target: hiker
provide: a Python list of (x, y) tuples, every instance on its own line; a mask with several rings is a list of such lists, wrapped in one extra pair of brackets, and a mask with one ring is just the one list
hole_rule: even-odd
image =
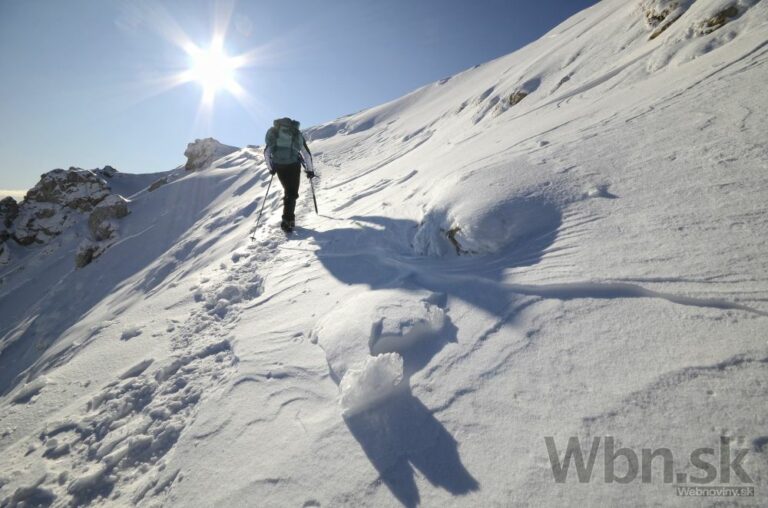
[(299, 191), (301, 166), (304, 165), (306, 176), (310, 179), (315, 177), (311, 153), (304, 137), (299, 128), (300, 122), (286, 117), (274, 120), (273, 125), (266, 133), (266, 144), (264, 155), (271, 175), (276, 173), (284, 189), (284, 203), (281, 227), (285, 232), (291, 232), (295, 226), (295, 206)]

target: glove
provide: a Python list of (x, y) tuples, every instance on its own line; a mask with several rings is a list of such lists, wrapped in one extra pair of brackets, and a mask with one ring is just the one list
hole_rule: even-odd
[(307, 178), (310, 179), (314, 178), (316, 175), (314, 171), (308, 170), (306, 171), (305, 171)]

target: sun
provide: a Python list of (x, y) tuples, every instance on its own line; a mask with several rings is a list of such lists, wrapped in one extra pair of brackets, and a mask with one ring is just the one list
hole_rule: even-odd
[[(195, 84), (202, 92), (195, 120), (196, 124), (208, 124), (209, 129), (213, 116), (214, 106), (219, 95), (227, 95), (234, 99), (249, 114), (255, 118), (261, 118), (263, 114), (263, 106), (252, 93), (254, 73), (246, 71), (263, 65), (276, 55), (272, 43), (252, 47), (241, 53), (229, 53), (226, 49), (227, 34), (230, 23), (234, 2), (217, 0), (215, 4), (210, 43), (206, 45), (195, 41), (189, 36), (169, 12), (160, 6), (147, 9), (147, 15), (157, 22), (151, 24), (161, 37), (176, 47), (180, 52), (173, 55), (179, 59), (169, 65), (174, 70), (170, 73), (160, 73), (145, 82), (147, 98), (189, 84)], [(246, 83), (240, 84), (241, 78)]]
[(235, 72), (238, 66), (238, 59), (229, 56), (220, 44), (213, 44), (207, 49), (202, 49), (196, 46), (189, 48), (188, 53), (190, 57), (189, 79), (199, 83), (203, 88), (205, 95), (209, 96), (214, 95), (219, 91), (224, 89), (232, 91), (237, 87)]

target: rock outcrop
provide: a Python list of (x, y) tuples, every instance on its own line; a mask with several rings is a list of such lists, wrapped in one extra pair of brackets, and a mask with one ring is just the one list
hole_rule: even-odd
[(66, 229), (79, 220), (82, 214), (90, 213), (98, 203), (110, 195), (110, 189), (105, 180), (97, 175), (94, 171), (71, 168), (69, 170), (55, 169), (41, 176), (40, 181), (28, 192), (19, 207), (18, 215), (14, 221), (12, 236), (17, 243), (26, 246), (36, 243), (41, 244), (60, 234)]
[(69, 170), (55, 169), (41, 176), (41, 180), (31, 189), (27, 192), (24, 202), (28, 203), (32, 202), (56, 204), (76, 210), (86, 212), (90, 210), (110, 193), (109, 187), (105, 180), (99, 176), (93, 171), (76, 168), (70, 168)]
[(10, 196), (0, 200), (0, 224), (6, 227), (10, 227), (11, 224), (15, 219), (18, 215), (18, 204), (15, 199)]
[(113, 167), (109, 165), (107, 165), (102, 168), (94, 170), (95, 173), (103, 177), (108, 179), (114, 177), (119, 171)]
[(0, 245), (10, 237), (10, 229), (19, 212), (19, 207), (17, 202), (11, 197), (7, 197), (0, 201)]
[(109, 240), (113, 237), (117, 230), (117, 226), (113, 220), (120, 219), (128, 215), (128, 201), (121, 196), (112, 193), (99, 203), (90, 214), (88, 221), (89, 230), (94, 240), (99, 241)]
[(239, 150), (237, 147), (225, 145), (212, 138), (206, 138), (204, 139), (196, 139), (193, 143), (189, 143), (184, 153), (187, 158), (185, 169), (188, 171), (196, 171), (210, 166), (213, 161)]
[(129, 213), (127, 200), (112, 192), (107, 180), (116, 174), (117, 170), (109, 166), (100, 169), (86, 170), (78, 168), (56, 169), (42, 175), (40, 181), (28, 191), (21, 204), (9, 197), (0, 201), (0, 261), (7, 264), (10, 255), (6, 243), (11, 240), (22, 246), (46, 243), (75, 224), (86, 220), (91, 238), (82, 243), (75, 262), (79, 266), (84, 266), (105, 250), (116, 237), (117, 227), (116, 221)]
[(0, 200), (0, 266), (8, 263), (10, 259), (10, 254), (9, 249), (5, 246), (6, 242), (11, 236), (11, 229), (13, 222), (18, 215), (19, 211), (18, 203), (11, 196)]
[(152, 192), (156, 190), (162, 186), (167, 184), (168, 182), (168, 178), (169, 177), (165, 176), (161, 178), (160, 178), (152, 183), (147, 189), (147, 192)]

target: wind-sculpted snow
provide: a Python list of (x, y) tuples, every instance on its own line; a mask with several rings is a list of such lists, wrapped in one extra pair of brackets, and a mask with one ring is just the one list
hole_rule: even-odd
[(340, 389), (340, 403), (345, 415), (350, 416), (365, 410), (382, 400), (393, 395), (401, 382), (403, 377), (403, 358), (396, 353), (385, 353), (367, 358), (360, 363), (347, 370), (339, 385)]
[[(205, 386), (211, 380), (220, 382), (233, 359), (228, 342), (219, 346), (184, 355), (155, 371), (154, 376), (143, 374), (152, 361), (147, 360), (134, 367), (106, 386), (89, 402), (83, 414), (48, 424), (27, 446), (27, 454), (42, 455), (45, 468), (35, 477), (14, 479), (13, 484), (18, 485), (11, 496), (2, 501), (11, 505), (34, 504), (37, 497), (43, 496), (58, 504), (84, 505), (100, 497), (106, 498), (117, 493), (121, 497), (128, 496), (127, 502), (137, 503), (147, 496), (159, 493), (178, 475), (178, 471), (164, 471), (162, 459), (174, 446), (200, 399)], [(141, 469), (143, 478), (138, 482), (135, 473)], [(120, 491), (131, 488), (133, 493)]]
[[(15, 447), (4, 444), (9, 457), (41, 457), (40, 466), (29, 474), (19, 471), (9, 471), (11, 475), (5, 478), (0, 502), (11, 506), (32, 504), (85, 505), (106, 499), (119, 503), (136, 504), (162, 495), (171, 483), (182, 477), (177, 469), (168, 471), (165, 460), (194, 416), (203, 395), (217, 384), (225, 382), (237, 363), (230, 342), (226, 337), (226, 332), (237, 320), (241, 304), (259, 295), (260, 279), (250, 268), (249, 253), (232, 254), (242, 268), (242, 275), (233, 272), (225, 281), (203, 279), (192, 287), (195, 297), (190, 300), (195, 307), (184, 320), (169, 319), (162, 332), (169, 340), (172, 354), (160, 360), (145, 356), (153, 350), (141, 346), (134, 351), (145, 357), (121, 372), (106, 374), (117, 374), (83, 404), (77, 404), (63, 419), (47, 421), (40, 431), (20, 440)], [(39, 376), (11, 393), (11, 402), (17, 405), (26, 404), (33, 408), (50, 396), (56, 398), (56, 385), (43, 376)], [(157, 329), (133, 324), (111, 336), (116, 343), (136, 343), (152, 331), (151, 340), (159, 336)], [(96, 329), (93, 334), (98, 337), (103, 329)], [(70, 358), (77, 354), (78, 348), (73, 348)]]
[(403, 378), (403, 361), (401, 354), (424, 347), (428, 342), (439, 342), (446, 329), (446, 317), (440, 305), (441, 296), (433, 293), (396, 290), (380, 290), (356, 299), (353, 309), (342, 307), (324, 317), (310, 338), (323, 349), (333, 378), (340, 386), (340, 403), (345, 414), (350, 415), (361, 411), (394, 393)]
[(561, 213), (557, 206), (542, 199), (516, 198), (495, 201), (489, 200), (482, 202), (475, 200), (442, 200), (452, 204), (428, 212), (420, 224), (413, 238), (414, 249), (418, 254), (436, 256), (476, 254), (489, 254), (501, 251), (505, 248), (525, 243), (544, 234), (556, 232), (561, 222)]
[[(660, 37), (662, 45), (648, 60), (647, 69), (651, 72), (655, 72), (669, 65), (682, 65), (733, 41), (743, 29), (739, 25), (749, 24), (753, 20), (741, 19), (745, 13), (759, 3), (759, 0), (713, 0), (693, 2), (675, 2), (672, 9), (667, 5), (661, 11), (657, 9), (649, 12), (669, 12), (664, 20), (655, 26), (650, 38)], [(730, 29), (723, 29), (727, 24)]]
[[(721, 437), (749, 451), (742, 464), (760, 495), (768, 478), (765, 403), (768, 242), (765, 131), (768, 6), (765, 2), (705, 0), (686, 2), (605, 0), (572, 18), (524, 49), (427, 86), (392, 102), (306, 130), (322, 179), (315, 184), (320, 214), (316, 216), (306, 180), (298, 206), (298, 229), (288, 237), (278, 229), (282, 193), (270, 180), (257, 145), (217, 155), (200, 150), (198, 168), (145, 176), (95, 173), (131, 202), (112, 245), (84, 269), (74, 270), (71, 257), (88, 229), (79, 223), (32, 250), (6, 241), (8, 261), (0, 270), (0, 506), (414, 506), (685, 505), (664, 479), (661, 461), (652, 463), (653, 482), (605, 483), (601, 462), (588, 483), (555, 481), (544, 437), (552, 436), (561, 452), (572, 437), (583, 443), (606, 435), (635, 450), (671, 447), (677, 472), (691, 473), (687, 458), (695, 448), (719, 448)], [(265, 210), (259, 230), (251, 231), (262, 204)], [(4, 217), (16, 213), (11, 202), (2, 202)], [(93, 225), (100, 236), (114, 218)]]

